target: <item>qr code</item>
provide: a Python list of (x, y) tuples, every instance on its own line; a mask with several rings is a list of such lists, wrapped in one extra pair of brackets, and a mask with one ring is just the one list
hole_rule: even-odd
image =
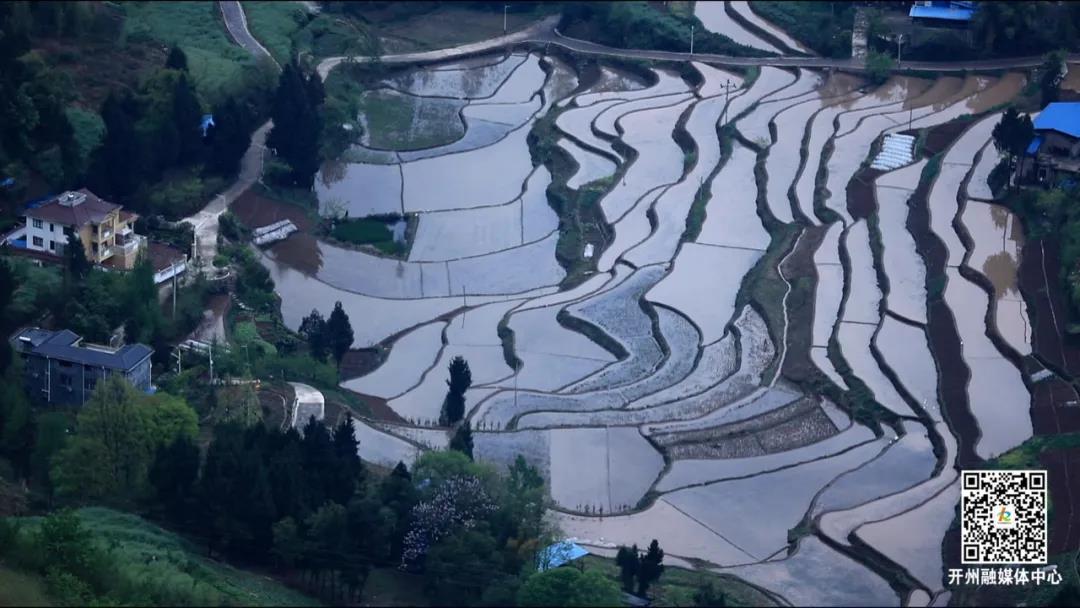
[(1046, 564), (1047, 558), (1047, 472), (1039, 470), (1007, 471), (968, 470), (962, 472), (961, 505), (961, 556), (963, 564)]

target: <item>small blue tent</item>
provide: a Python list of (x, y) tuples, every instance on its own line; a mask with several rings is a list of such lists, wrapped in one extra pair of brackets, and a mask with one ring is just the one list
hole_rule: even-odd
[(578, 545), (568, 540), (565, 540), (560, 542), (553, 544), (540, 551), (538, 558), (538, 571), (544, 571), (551, 568), (556, 568), (570, 562), (589, 554), (589, 551)]

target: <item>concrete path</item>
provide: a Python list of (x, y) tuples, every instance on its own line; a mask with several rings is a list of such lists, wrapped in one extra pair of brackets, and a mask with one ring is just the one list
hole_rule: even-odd
[(262, 172), (266, 137), (273, 123), (268, 120), (253, 133), (250, 146), (241, 160), (241, 167), (237, 180), (224, 191), (216, 196), (201, 210), (183, 220), (194, 226), (196, 245), (194, 255), (195, 260), (203, 260), (203, 272), (209, 272), (212, 268), (212, 261), (217, 252), (217, 239), (220, 215), (244, 192), (258, 181)]
[(291, 425), (301, 431), (312, 416), (321, 422), (325, 416), (325, 406), (324, 397), (321, 391), (303, 383), (289, 382), (295, 392), (295, 397), (292, 409), (293, 413)]
[(257, 57), (263, 56), (269, 58), (281, 69), (278, 63), (269, 52), (248, 30), (245, 13), (239, 1), (227, 1), (223, 0), (218, 2), (228, 31), (233, 40), (239, 45), (253, 55)]

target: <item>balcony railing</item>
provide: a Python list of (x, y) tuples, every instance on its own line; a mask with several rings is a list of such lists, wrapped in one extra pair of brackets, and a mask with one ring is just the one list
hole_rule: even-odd
[(117, 243), (116, 247), (120, 249), (124, 255), (130, 255), (138, 251), (145, 241), (145, 237), (140, 235), (132, 235), (126, 239), (123, 243)]

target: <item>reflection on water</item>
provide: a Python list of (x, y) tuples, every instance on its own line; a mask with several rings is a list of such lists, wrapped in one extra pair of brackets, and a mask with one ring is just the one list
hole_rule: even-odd
[(919, 96), (907, 99), (903, 105), (903, 109), (908, 109), (930, 105), (936, 105), (954, 97), (959, 93), (965, 81), (963, 79), (955, 77), (941, 77), (934, 81), (932, 85)]

